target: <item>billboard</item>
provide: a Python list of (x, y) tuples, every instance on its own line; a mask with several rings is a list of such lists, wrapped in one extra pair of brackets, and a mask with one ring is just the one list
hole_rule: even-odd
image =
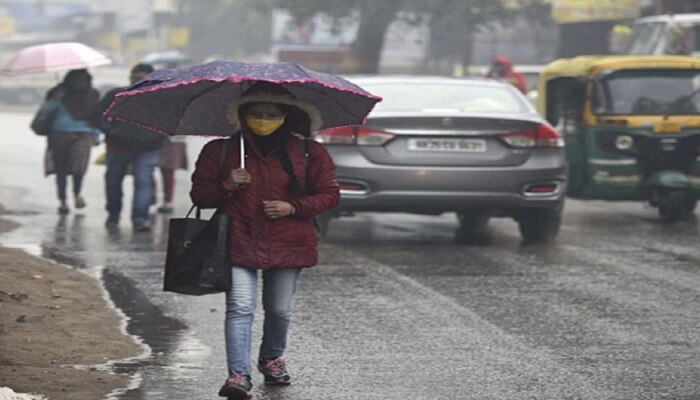
[(562, 24), (585, 22), (627, 19), (633, 19), (639, 17), (641, 9), (641, 0), (552, 0), (552, 17), (557, 23)]

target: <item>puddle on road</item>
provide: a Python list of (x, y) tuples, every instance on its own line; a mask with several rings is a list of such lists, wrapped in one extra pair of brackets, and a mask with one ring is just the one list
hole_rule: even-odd
[[(102, 281), (105, 299), (122, 317), (124, 323), (120, 328), (123, 334), (130, 336), (143, 348), (142, 353), (135, 357), (119, 360), (111, 360), (104, 364), (96, 365), (65, 365), (67, 367), (85, 370), (96, 370), (127, 375), (130, 379), (129, 386), (115, 390), (107, 396), (107, 400), (135, 400), (146, 399), (147, 394), (141, 386), (146, 376), (156, 376), (158, 369), (173, 365), (173, 355), (182, 353), (183, 349), (198, 352), (197, 343), (191, 343), (186, 334), (188, 327), (181, 322), (165, 316), (160, 308), (151, 303), (143, 292), (137, 288), (130, 279), (116, 272), (103, 268), (97, 277)], [(175, 367), (188, 367), (181, 363)]]
[[(91, 240), (83, 217), (77, 215), (64, 218), (26, 213), (5, 214), (10, 219), (20, 223), (20, 227), (13, 231), (3, 234), (3, 246), (17, 248), (33, 256), (77, 270), (100, 281), (104, 299), (122, 318), (122, 325), (118, 328), (126, 335), (132, 336), (143, 349), (139, 356), (127, 359), (109, 361), (100, 365), (64, 365), (70, 368), (105, 371), (128, 375), (131, 379), (128, 387), (116, 390), (107, 398), (115, 400), (140, 399), (146, 398), (140, 386), (150, 376), (158, 376), (157, 370), (173, 364), (174, 355), (189, 341), (188, 327), (184, 323), (164, 315), (163, 310), (151, 302), (129, 277), (107, 267), (99, 266), (106, 254), (122, 251), (129, 251), (129, 256), (144, 257), (139, 250), (154, 252), (153, 246), (137, 250), (130, 242), (126, 250), (121, 240), (115, 240), (111, 235), (105, 240)], [(189, 344), (190, 349), (198, 347)], [(180, 356), (178, 363), (183, 364)]]
[(102, 273), (101, 279), (105, 289), (116, 308), (126, 315), (126, 332), (140, 339), (150, 349), (147, 355), (138, 358), (113, 362), (109, 366), (112, 371), (129, 375), (134, 378), (130, 387), (118, 390), (110, 396), (110, 399), (142, 399), (140, 385), (143, 373), (148, 374), (147, 370), (154, 368), (161, 368), (169, 363), (170, 355), (174, 353), (187, 329), (186, 325), (179, 321), (164, 315), (162, 310), (150, 302), (145, 294), (128, 278), (118, 273), (105, 269)]

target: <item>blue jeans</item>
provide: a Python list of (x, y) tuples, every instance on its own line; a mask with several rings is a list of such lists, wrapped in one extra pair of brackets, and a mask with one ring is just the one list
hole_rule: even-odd
[(149, 211), (154, 195), (154, 179), (153, 174), (158, 162), (158, 150), (144, 153), (107, 152), (105, 178), (107, 203), (106, 208), (109, 214), (109, 220), (118, 222), (121, 214), (123, 193), (122, 184), (129, 165), (133, 165), (134, 186), (131, 219), (134, 225), (147, 223)]
[[(233, 287), (226, 294), (226, 309), (225, 332), (228, 368), (230, 373), (236, 372), (246, 375), (251, 375), (251, 365), (250, 361), (252, 331), (257, 295), (258, 275), (257, 270), (233, 266)], [(263, 335), (259, 354), (259, 358), (271, 359), (283, 356), (287, 343), (287, 334), (291, 319), (291, 311), (293, 299), (301, 269), (297, 268), (279, 268), (262, 271), (263, 289), (262, 297), (264, 312)]]
[[(56, 178), (58, 196), (59, 200), (63, 201), (67, 200), (67, 175), (58, 175), (57, 173)], [(83, 178), (84, 174), (72, 174), (73, 182), (73, 192), (75, 196), (80, 195), (82, 188)]]

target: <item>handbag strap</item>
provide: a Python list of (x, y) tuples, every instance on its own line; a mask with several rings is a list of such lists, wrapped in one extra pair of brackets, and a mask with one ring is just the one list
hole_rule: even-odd
[[(221, 151), (219, 155), (218, 164), (220, 172), (220, 176), (223, 175), (223, 171), (225, 164), (227, 158), (229, 145), (230, 143), (230, 138), (224, 141)], [(185, 218), (189, 218), (189, 217), (193, 210), (195, 210), (195, 215), (197, 219), (201, 219), (201, 209), (197, 206), (193, 204), (187, 214)], [(220, 209), (216, 210), (215, 214), (219, 213)]]

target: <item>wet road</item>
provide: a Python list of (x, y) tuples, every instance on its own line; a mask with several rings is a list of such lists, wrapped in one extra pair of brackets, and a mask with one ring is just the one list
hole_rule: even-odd
[[(288, 359), (296, 384), (281, 390), (262, 389), (260, 376), (254, 376), (257, 399), (631, 399), (700, 399), (700, 256), (698, 222), (694, 220), (670, 227), (659, 224), (656, 214), (638, 204), (568, 201), (559, 242), (551, 247), (521, 247), (515, 223), (505, 220), (492, 221), (489, 241), (478, 246), (453, 243), (454, 216), (362, 215), (331, 223), (331, 234), (321, 247), (321, 266), (304, 273), (297, 298)], [(29, 114), (1, 113), (4, 133), (0, 137), (0, 200), (25, 227), (1, 238), (3, 245), (20, 246), (57, 261), (73, 265), (102, 279), (114, 303), (131, 318), (127, 330), (141, 338), (152, 350), (145, 359), (115, 367), (133, 374), (139, 387), (114, 396), (120, 399), (215, 399), (225, 371), (222, 339), (223, 295), (188, 297), (160, 291), (167, 219), (155, 215), (153, 233), (133, 233), (125, 220), (119, 230), (111, 233), (103, 228), (102, 167), (92, 166), (86, 183), (88, 208), (83, 214), (55, 215), (54, 182), (42, 177), (39, 167), (43, 142), (26, 130)], [(187, 210), (188, 173), (178, 174), (178, 216)], [(189, 150), (193, 158), (203, 141), (191, 140)]]

